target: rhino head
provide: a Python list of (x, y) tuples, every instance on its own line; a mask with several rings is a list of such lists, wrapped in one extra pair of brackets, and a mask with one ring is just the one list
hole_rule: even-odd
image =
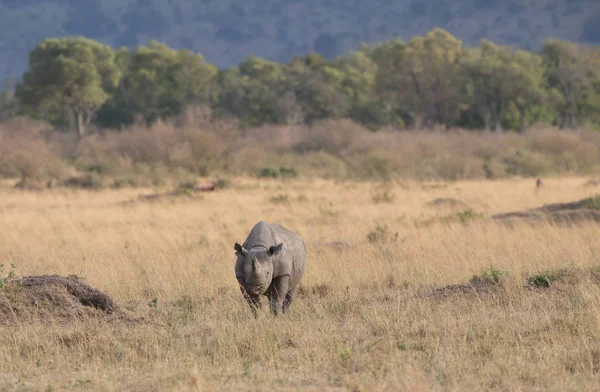
[(249, 294), (256, 296), (264, 294), (271, 283), (273, 275), (274, 265), (274, 257), (280, 254), (283, 247), (283, 243), (264, 249), (254, 249), (248, 250), (242, 247), (239, 243), (235, 243), (234, 248), (238, 257), (244, 257), (245, 289)]

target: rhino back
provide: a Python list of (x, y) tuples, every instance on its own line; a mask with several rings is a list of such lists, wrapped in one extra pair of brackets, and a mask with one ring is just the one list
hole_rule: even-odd
[(249, 249), (256, 246), (262, 246), (268, 248), (268, 247), (276, 245), (282, 241), (278, 236), (272, 225), (264, 221), (259, 221), (251, 230), (247, 237), (247, 238), (243, 245), (244, 248)]
[(294, 289), (304, 275), (306, 263), (306, 246), (301, 236), (279, 224), (272, 224), (271, 226), (277, 235), (284, 242), (284, 248), (281, 256), (279, 260), (280, 263), (284, 264), (282, 269), (289, 271), (290, 277), (290, 288)]

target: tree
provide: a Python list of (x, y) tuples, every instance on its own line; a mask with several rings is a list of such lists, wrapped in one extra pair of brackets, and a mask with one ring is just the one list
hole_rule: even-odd
[(374, 90), (375, 80), (378, 68), (376, 63), (365, 54), (361, 52), (354, 52), (345, 57), (341, 57), (333, 62), (332, 65), (342, 72), (340, 83), (340, 87), (342, 91), (348, 98), (352, 106), (361, 105), (366, 103), (372, 99)]
[(84, 136), (87, 126), (92, 120), (96, 112), (109, 98), (108, 90), (118, 84), (120, 73), (115, 63), (114, 53), (112, 49), (95, 41), (80, 37), (67, 37), (65, 38), (53, 38), (42, 41), (29, 55), (29, 70), (24, 74), (23, 81), (17, 87), (16, 95), (21, 104), (39, 112), (43, 112), (56, 108), (66, 110), (74, 117), (79, 136)]
[(375, 86), (378, 69), (377, 63), (367, 54), (368, 48), (363, 45), (363, 50), (351, 53), (347, 56), (336, 59), (332, 63), (338, 70), (342, 72), (342, 76), (339, 88), (341, 92), (345, 95), (349, 106), (348, 114), (350, 118), (374, 130), (387, 125), (399, 125), (398, 121), (391, 118), (391, 114), (388, 110), (388, 105), (375, 94)]
[(541, 118), (548, 113), (549, 94), (546, 88), (546, 81), (544, 77), (544, 68), (543, 59), (540, 55), (523, 50), (518, 50), (514, 55), (513, 60), (517, 67), (517, 79), (519, 87), (516, 92), (516, 97), (514, 104), (519, 114), (519, 130), (524, 131), (527, 126)]
[(403, 128), (410, 117), (407, 108), (400, 104), (398, 95), (397, 84), (397, 78), (402, 71), (402, 66), (406, 49), (406, 45), (400, 38), (375, 45), (363, 45), (361, 50), (374, 61), (377, 67), (374, 83), (373, 100), (360, 107), (352, 108), (355, 113), (366, 120), (362, 120), (373, 126), (393, 126), (397, 128)]
[(187, 50), (175, 50), (162, 43), (152, 41), (149, 45), (140, 47), (128, 57), (124, 55), (120, 60), (123, 64), (127, 64), (127, 71), (122, 89), (126, 96), (126, 100), (134, 105), (134, 111), (144, 117), (147, 122), (151, 123), (159, 118), (166, 118), (180, 114), (189, 105), (206, 105), (210, 104), (211, 92), (215, 86), (214, 79), (217, 71), (215, 67), (205, 62), (203, 56)]
[(115, 51), (115, 63), (123, 77), (121, 77), (117, 86), (109, 88), (110, 98), (97, 112), (94, 123), (99, 126), (105, 128), (119, 128), (125, 125), (130, 125), (134, 123), (135, 117), (135, 104), (128, 93), (127, 88), (127, 77), (132, 54), (129, 49), (125, 47), (121, 47)]
[(397, 42), (392, 48), (394, 56), (385, 62), (385, 66), (381, 67), (377, 79), (377, 91), (397, 109), (403, 109), (409, 111), (415, 123), (420, 123), (427, 127), (437, 124), (442, 124), (448, 127), (452, 125), (458, 117), (461, 104), (459, 93), (458, 77), (463, 43), (442, 29), (433, 29), (423, 37), (414, 37), (406, 47)]
[(327, 118), (338, 118), (347, 116), (350, 104), (348, 98), (343, 91), (344, 73), (338, 68), (320, 55), (311, 52), (304, 59), (300, 58), (293, 59), (286, 68), (289, 82), (289, 89), (294, 93), (297, 103), (301, 106), (306, 124), (310, 124), (316, 121)]
[(5, 83), (5, 90), (0, 92), (0, 122), (9, 120), (17, 114), (18, 108), (18, 104), (17, 100), (15, 96), (14, 85), (12, 80), (8, 79)]
[(288, 86), (287, 79), (282, 65), (277, 63), (259, 58), (251, 55), (249, 58), (235, 67), (221, 73), (217, 79), (220, 87), (217, 105), (221, 110), (221, 114), (228, 114), (239, 117), (243, 126), (258, 126), (266, 123), (277, 124), (294, 122), (291, 117), (295, 108), (294, 97), (290, 97), (287, 93)]
[(600, 65), (597, 58), (597, 51), (588, 50), (580, 45), (560, 40), (552, 39), (545, 42), (541, 51), (546, 65), (546, 76), (549, 87), (554, 90), (555, 106), (558, 116), (558, 125), (562, 128), (574, 128), (579, 124), (580, 116), (585, 109), (585, 106), (597, 100), (597, 93), (593, 87), (594, 75)]
[(543, 66), (541, 57), (524, 51), (513, 51), (510, 47), (498, 46), (487, 40), (483, 40), (478, 47), (468, 51), (463, 60), (463, 77), (466, 93), (471, 99), (471, 109), (482, 122), (486, 130), (502, 130), (502, 124), (510, 108), (516, 108), (520, 117), (520, 129), (524, 128), (527, 122), (527, 111), (532, 107), (541, 103), (544, 92), (542, 88), (543, 78)]

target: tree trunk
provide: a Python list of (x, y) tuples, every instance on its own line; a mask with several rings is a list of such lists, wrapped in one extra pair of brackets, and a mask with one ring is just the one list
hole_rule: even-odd
[(75, 109), (73, 110), (75, 117), (76, 124), (78, 136), (81, 137), (85, 136), (87, 131), (87, 127), (91, 122), (95, 114), (97, 109), (93, 108), (91, 109)]
[(503, 130), (500, 119), (496, 119), (495, 126), (495, 131), (498, 132), (502, 132)]
[(485, 111), (484, 110), (484, 115), (483, 115), (485, 131), (488, 132), (491, 130), (491, 116), (489, 112)]
[(76, 117), (76, 123), (78, 135), (79, 137), (83, 137), (85, 134), (85, 127), (84, 112), (82, 111), (78, 111), (75, 113)]

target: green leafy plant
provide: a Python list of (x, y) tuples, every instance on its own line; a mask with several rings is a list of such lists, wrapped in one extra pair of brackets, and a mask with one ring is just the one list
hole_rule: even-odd
[[(5, 277), (4, 274), (5, 272), (4, 267), (5, 269), (4, 264), (0, 264), (0, 291), (5, 290), (7, 285), (8, 281), (16, 275), (16, 267), (14, 263), (12, 263), (11, 262), (10, 269)], [(16, 283), (18, 287), (22, 287), (23, 283), (20, 281)]]
[(533, 276), (528, 279), (528, 283), (537, 287), (549, 287), (551, 286), (553, 282), (557, 280), (557, 276), (554, 273), (550, 272), (545, 272), (543, 273), (537, 274)]
[(194, 193), (196, 186), (196, 181), (192, 180), (185, 180), (180, 182), (179, 183), (174, 192), (177, 195), (190, 195)]
[(482, 271), (482, 276), (484, 279), (489, 281), (495, 284), (499, 284), (500, 283), (509, 276), (509, 274), (508, 270), (501, 270), (492, 266), (490, 266), (490, 268), (486, 270)]
[(352, 354), (352, 352), (350, 348), (346, 348), (340, 353), (340, 357), (342, 361), (345, 361), (351, 358)]
[(298, 173), (296, 169), (292, 167), (293, 168), (281, 167), (267, 167), (261, 169), (258, 174), (258, 177), (265, 178), (293, 177), (297, 177)]

